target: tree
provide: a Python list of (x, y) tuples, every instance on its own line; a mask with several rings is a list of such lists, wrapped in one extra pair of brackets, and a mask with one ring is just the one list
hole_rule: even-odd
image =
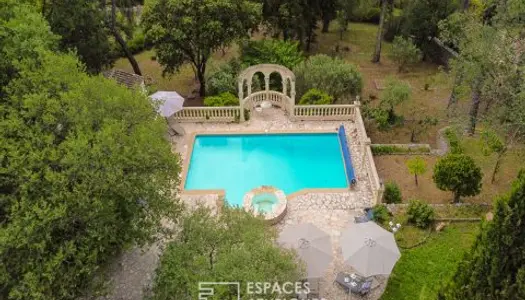
[(457, 10), (457, 1), (453, 0), (414, 0), (409, 2), (408, 6), (404, 10), (403, 17), (404, 19), (402, 29), (403, 35), (413, 37), (415, 44), (422, 50), (425, 57), (433, 55), (432, 49), (430, 46), (430, 38), (438, 36), (438, 23)]
[(104, 13), (100, 6), (100, 0), (56, 0), (54, 1), (44, 2), (43, 12), (44, 16), (49, 23), (53, 32), (61, 37), (59, 44), (61, 50), (75, 50), (81, 61), (85, 64), (88, 71), (96, 74), (113, 63), (114, 56), (111, 51), (107, 29), (104, 23)]
[(380, 99), (380, 108), (388, 110), (388, 124), (395, 124), (399, 117), (395, 113), (395, 107), (411, 99), (411, 89), (409, 85), (396, 79), (392, 78), (388, 78), (387, 80), (385, 89), (381, 93), (379, 97)]
[[(118, 43), (122, 49), (133, 69), (135, 74), (142, 75), (140, 68), (135, 58), (127, 45), (126, 41), (121, 36), (117, 27), (116, 14), (116, 0), (111, 0), (111, 19), (109, 27), (115, 39)], [(104, 4), (106, 0), (102, 0)]]
[[(6, 61), (12, 73), (3, 92), (0, 125), (0, 154), (2, 161), (0, 168), (0, 238), (1, 281), (0, 299), (76, 299), (83, 292), (101, 265), (127, 246), (140, 245), (153, 240), (162, 231), (161, 220), (171, 220), (178, 215), (179, 208), (171, 193), (178, 182), (179, 164), (164, 136), (166, 131), (165, 123), (158, 118), (148, 98), (138, 91), (132, 91), (100, 76), (92, 77), (85, 74), (78, 59), (72, 55), (55, 53), (55, 40), (43, 18), (32, 6), (9, 0), (3, 0), (0, 16), (0, 52), (8, 54), (2, 57), (2, 66)], [(18, 35), (4, 35), (4, 30)], [(20, 52), (13, 53), (19, 47)]]
[(434, 167), (433, 179), (439, 189), (446, 191), (452, 191), (454, 195), (454, 203), (458, 203), (461, 196), (474, 196), (480, 193), (482, 175), (480, 167), (477, 166), (471, 157), (463, 154), (448, 154), (448, 155), (440, 159)]
[(296, 76), (296, 85), (297, 95), (299, 99), (311, 88), (315, 88), (325, 92), (331, 96), (333, 96), (336, 101), (349, 98), (359, 94), (363, 85), (362, 77), (355, 66), (344, 61), (338, 58), (332, 58), (326, 55), (316, 55), (309, 58), (309, 59), (297, 65), (293, 70)]
[(332, 20), (337, 16), (337, 11), (339, 3), (339, 0), (323, 0), (325, 1), (320, 1), (320, 7), (322, 23), (322, 27), (321, 31), (324, 33), (327, 33), (329, 29), (329, 25)]
[(398, 72), (402, 72), (406, 71), (406, 66), (414, 64), (421, 60), (421, 52), (413, 42), (411, 38), (406, 38), (406, 39), (401, 36), (395, 36), (392, 46), (391, 58), (398, 64)]
[(273, 0), (271, 1), (264, 1), (263, 10), (263, 18), (269, 30), (273, 32), (274, 37), (278, 38), (281, 32), (284, 40), (293, 39), (297, 40), (306, 51), (310, 51), (311, 44), (315, 41), (315, 32), (321, 11), (321, 6), (324, 1), (316, 0)]
[(414, 108), (416, 109), (411, 109), (410, 114), (413, 118), (404, 121), (407, 123), (408, 122), (410, 130), (410, 142), (413, 143), (417, 142), (419, 139), (418, 137), (423, 133), (428, 131), (429, 128), (438, 125), (438, 119), (434, 117), (426, 115), (424, 115), (429, 113), (424, 109)]
[(381, 9), (380, 20), (378, 29), (376, 37), (376, 43), (374, 55), (372, 61), (374, 63), (379, 63), (380, 61), (381, 49), (383, 36), (383, 32), (385, 20), (386, 13), (387, 9), (387, 5), (389, 0), (380, 0), (381, 2)]
[(503, 158), (507, 153), (509, 149), (516, 141), (519, 135), (520, 129), (519, 127), (513, 126), (514, 128), (513, 132), (504, 137), (499, 136), (497, 132), (492, 130), (484, 130), (481, 135), (481, 139), (483, 150), (484, 155), (488, 156), (495, 153), (496, 155), (496, 161), (492, 172), (491, 179), (491, 183), (494, 183), (501, 164)]
[(226, 46), (235, 40), (248, 36), (249, 30), (254, 29), (259, 23), (261, 5), (245, 0), (158, 0), (145, 8), (143, 19), (146, 34), (154, 43), (158, 61), (163, 67), (163, 74), (171, 74), (175, 72), (185, 63), (191, 64), (196, 77), (200, 84), (199, 96), (205, 96), (205, 75), (207, 62), (214, 51)]
[(443, 300), (468, 299), (504, 299), (525, 299), (525, 225), (525, 174), (522, 170), (515, 182), (510, 193), (495, 200), (493, 220), (484, 222), (481, 230), (470, 252), (464, 257), (452, 279), (440, 289), (439, 299)]
[(348, 0), (339, 0), (338, 6), (338, 10), (336, 12), (336, 18), (339, 28), (340, 40), (344, 39), (343, 38), (343, 34), (347, 29), (356, 8), (360, 1)]
[(282, 65), (290, 69), (294, 68), (298, 64), (305, 60), (304, 56), (297, 42), (284, 41), (278, 40), (260, 40), (258, 41), (247, 41), (243, 42), (240, 51), (240, 57), (242, 64), (246, 67), (259, 64), (264, 64), (266, 63)]
[[(173, 242), (169, 243), (160, 260), (160, 264), (156, 272), (152, 299), (177, 299), (184, 300), (197, 299), (199, 290), (197, 284), (202, 281), (237, 282), (241, 284), (240, 295), (242, 299), (249, 298), (245, 284), (249, 282), (274, 282), (282, 284), (284, 282), (296, 282), (304, 272), (296, 263), (297, 259), (292, 251), (279, 248), (274, 241), (277, 235), (275, 228), (269, 226), (260, 218), (256, 218), (242, 209), (224, 206), (218, 216), (213, 216), (209, 210), (201, 207), (191, 214), (184, 216), (180, 223), (180, 232)], [(215, 294), (213, 299), (230, 299), (237, 298), (237, 290), (232, 290), (225, 286), (215, 286)], [(280, 298), (262, 292), (258, 297)]]
[(416, 186), (418, 185), (418, 175), (421, 175), (425, 173), (427, 169), (426, 162), (420, 157), (415, 157), (413, 158), (408, 160), (406, 163), (408, 169), (410, 174), (414, 175)]

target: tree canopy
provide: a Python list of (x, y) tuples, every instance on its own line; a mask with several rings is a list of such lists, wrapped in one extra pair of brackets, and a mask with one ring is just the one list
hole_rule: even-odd
[(363, 86), (363, 80), (361, 74), (353, 64), (346, 63), (342, 59), (334, 58), (324, 55), (316, 55), (311, 57), (307, 60), (297, 65), (293, 70), (296, 76), (296, 87), (298, 100), (311, 88), (315, 88), (325, 92), (336, 99), (342, 99), (350, 96), (359, 94)]
[(249, 0), (154, 0), (146, 6), (143, 17), (143, 22), (147, 36), (154, 44), (158, 61), (163, 67), (163, 73), (168, 74), (174, 73), (185, 63), (190, 63), (196, 76), (200, 83), (200, 95), (205, 97), (205, 77), (206, 65), (214, 51), (229, 45), (233, 41), (241, 38), (248, 37), (249, 31), (255, 28), (259, 23), (261, 12), (261, 5)]
[(522, 170), (510, 193), (495, 200), (493, 220), (485, 222), (479, 235), (473, 247), (460, 264), (453, 278), (440, 291), (439, 299), (443, 300), (466, 299), (525, 299), (525, 222), (525, 174)]
[(1, 78), (5, 86), (2, 90), (0, 112), (2, 116), (0, 120), (0, 221), (0, 299), (76, 299), (84, 290), (101, 264), (126, 246), (151, 241), (162, 228), (161, 219), (175, 217), (180, 209), (172, 196), (172, 189), (178, 181), (179, 162), (164, 137), (166, 131), (165, 122), (157, 116), (154, 108), (148, 98), (140, 92), (127, 89), (99, 76), (92, 77), (85, 73), (81, 63), (74, 55), (57, 53), (56, 40), (39, 13), (33, 7), (10, 0), (2, 0), (3, 9), (0, 16), (0, 42), (2, 57), (1, 67), (10, 71)]
[[(219, 215), (213, 215), (208, 209), (200, 207), (194, 212), (184, 216), (180, 223), (180, 232), (173, 242), (168, 245), (161, 259), (157, 270), (153, 288), (153, 299), (176, 299), (185, 300), (196, 299), (199, 291), (198, 282), (202, 281), (213, 282), (241, 282), (241, 299), (250, 298), (245, 287), (247, 282), (295, 282), (301, 278), (303, 271), (298, 263), (294, 252), (279, 247), (275, 244), (276, 232), (275, 228), (268, 226), (262, 218), (256, 218), (242, 209), (223, 206)], [(237, 290), (233, 291), (227, 286), (215, 286), (215, 294), (213, 299), (230, 299), (237, 296)], [(261, 294), (257, 297), (268, 297), (277, 295), (265, 295)]]
[(473, 196), (479, 194), (481, 189), (481, 180), (483, 175), (479, 166), (477, 166), (471, 157), (463, 154), (449, 154), (439, 160), (434, 167), (433, 179), (439, 189), (447, 191), (452, 191), (454, 194), (454, 202), (459, 202), (461, 196)]

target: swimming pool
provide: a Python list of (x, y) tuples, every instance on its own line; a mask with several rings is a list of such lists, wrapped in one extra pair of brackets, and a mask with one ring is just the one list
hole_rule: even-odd
[(293, 193), (306, 188), (347, 188), (348, 184), (338, 133), (307, 133), (303, 134), (245, 134), (223, 135), (197, 135), (194, 140), (189, 167), (183, 189), (191, 190), (224, 189), (226, 193), (226, 199), (229, 204), (242, 206), (243, 196), (252, 189), (264, 185), (270, 185), (282, 190), (287, 194)]

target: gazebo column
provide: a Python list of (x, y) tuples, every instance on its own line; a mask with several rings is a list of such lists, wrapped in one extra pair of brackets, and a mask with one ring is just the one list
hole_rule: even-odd
[(265, 78), (265, 92), (266, 96), (265, 100), (267, 101), (271, 100), (269, 99), (270, 83), (270, 74), (266, 74), (266, 73), (264, 74)]
[(289, 113), (290, 108), (291, 110), (290, 103), (286, 100), (288, 100), (287, 96), (287, 92), (288, 78), (284, 78), (283, 80), (283, 76), (284, 75), (280, 74), (282, 79), (282, 85), (283, 87), (282, 92), (284, 96), (284, 99), (282, 99), (286, 106), (285, 111), (286, 109)]
[(243, 91), (244, 79), (242, 79), (242, 80), (238, 82), (238, 88), (239, 106), (239, 116), (240, 122), (244, 122), (244, 108), (243, 104), (244, 100), (243, 95)]
[(293, 80), (290, 80), (291, 89), (290, 96), (290, 106), (291, 104), (290, 112), (290, 116), (293, 120), (295, 117), (295, 109), (294, 111), (295, 103), (296, 92), (295, 87), (295, 80), (291, 79)]

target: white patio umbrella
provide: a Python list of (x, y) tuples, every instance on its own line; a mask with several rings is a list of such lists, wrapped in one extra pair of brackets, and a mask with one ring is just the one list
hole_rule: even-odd
[(333, 260), (331, 239), (329, 235), (317, 227), (310, 223), (304, 223), (284, 228), (278, 239), (278, 243), (287, 248), (291, 248), (296, 250), (300, 258), (305, 262), (307, 269), (307, 278), (318, 278), (323, 276), (323, 274), (332, 260)]
[(161, 105), (159, 106), (158, 113), (162, 116), (166, 118), (183, 109), (184, 98), (174, 91), (159, 91), (149, 96), (151, 99), (160, 101)]
[(341, 239), (342, 252), (344, 260), (359, 273), (366, 277), (382, 274), (383, 275), (390, 274), (393, 268), (400, 256), (400, 252), (398, 248), (393, 234), (373, 222), (369, 221), (364, 223), (353, 223), (346, 229), (342, 232)]

